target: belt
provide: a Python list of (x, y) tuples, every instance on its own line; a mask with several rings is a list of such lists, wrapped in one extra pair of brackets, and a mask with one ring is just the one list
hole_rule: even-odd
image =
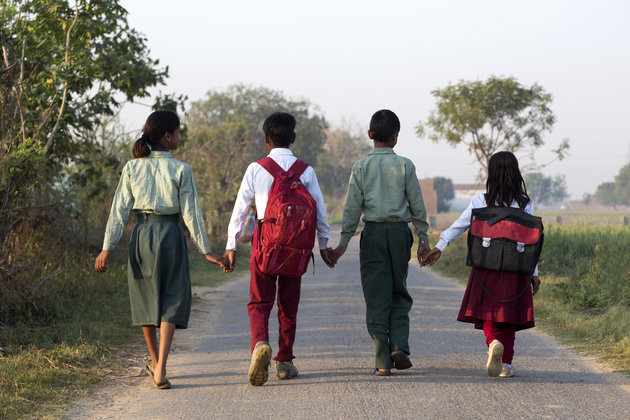
[(137, 224), (148, 224), (168, 222), (179, 222), (180, 214), (160, 215), (152, 213), (136, 213), (137, 219)]

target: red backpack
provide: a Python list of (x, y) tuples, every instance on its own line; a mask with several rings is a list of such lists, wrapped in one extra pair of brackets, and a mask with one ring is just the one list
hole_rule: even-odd
[(260, 271), (269, 275), (279, 275), (289, 277), (300, 277), (307, 269), (309, 260), (314, 258), (312, 250), (314, 245), (317, 219), (317, 209), (315, 201), (300, 180), (300, 176), (309, 165), (299, 159), (285, 172), (273, 159), (267, 157), (257, 162), (271, 174), (274, 178), (269, 194), (263, 221), (260, 225), (255, 261)]

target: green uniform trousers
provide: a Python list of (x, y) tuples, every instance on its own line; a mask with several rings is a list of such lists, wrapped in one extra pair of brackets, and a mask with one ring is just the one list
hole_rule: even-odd
[(362, 287), (366, 304), (366, 322), (368, 331), (375, 344), (376, 356), (375, 367), (381, 369), (391, 369), (393, 365), (390, 352), (397, 350), (410, 354), (408, 341), (409, 333), (409, 313), (413, 301), (407, 290), (406, 281), (413, 237), (407, 224), (403, 222), (366, 222), (360, 241), (360, 266)]

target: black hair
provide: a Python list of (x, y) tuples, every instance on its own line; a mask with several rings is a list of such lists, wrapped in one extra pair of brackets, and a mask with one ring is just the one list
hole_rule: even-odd
[(510, 207), (515, 200), (522, 210), (530, 200), (526, 190), (526, 186), (519, 169), (518, 161), (514, 154), (508, 151), (500, 151), (491, 156), (488, 163), (488, 176), (486, 186), (485, 200), (488, 207)]
[(369, 128), (373, 140), (384, 143), (389, 141), (394, 134), (400, 131), (400, 121), (396, 114), (390, 110), (384, 109), (374, 113), (371, 119)]
[(296, 120), (294, 116), (288, 113), (282, 112), (276, 112), (265, 119), (263, 126), (263, 131), (271, 140), (276, 147), (288, 148), (293, 140), (295, 132)]
[(173, 111), (159, 110), (149, 114), (143, 128), (143, 134), (134, 144), (132, 148), (132, 153), (135, 158), (141, 158), (149, 155), (151, 149), (155, 147), (166, 133), (173, 133), (180, 128), (180, 120), (177, 114)]

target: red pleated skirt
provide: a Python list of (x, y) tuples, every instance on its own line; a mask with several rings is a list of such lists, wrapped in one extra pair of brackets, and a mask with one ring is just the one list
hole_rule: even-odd
[(458, 316), (457, 320), (463, 322), (474, 323), (476, 328), (483, 329), (483, 321), (490, 321), (513, 324), (517, 331), (534, 327), (533, 300), (530, 283), (532, 275), (473, 268), (471, 272)]

